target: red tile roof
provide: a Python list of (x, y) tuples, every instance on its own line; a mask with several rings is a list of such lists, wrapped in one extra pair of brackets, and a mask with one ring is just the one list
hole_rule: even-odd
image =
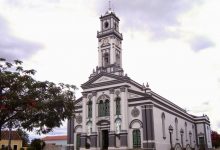
[(44, 141), (48, 141), (59, 140), (67, 140), (67, 136), (65, 135), (61, 135), (63, 136), (47, 136), (41, 139)]
[[(22, 140), (17, 131), (11, 131), (11, 140)], [(2, 131), (1, 139), (4, 140), (9, 140), (9, 131)]]

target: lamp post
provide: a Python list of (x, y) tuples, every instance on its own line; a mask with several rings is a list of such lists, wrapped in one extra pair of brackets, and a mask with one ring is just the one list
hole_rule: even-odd
[(172, 143), (172, 138), (173, 128), (170, 124), (169, 128), (170, 138), (170, 142), (171, 148), (173, 148)]

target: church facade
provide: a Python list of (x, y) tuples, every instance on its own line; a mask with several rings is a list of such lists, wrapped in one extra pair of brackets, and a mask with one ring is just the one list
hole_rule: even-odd
[(81, 98), (75, 100), (75, 116), (71, 119), (68, 120), (68, 149), (80, 150), (89, 149), (99, 150), (109, 149), (113, 150), (118, 149), (135, 149), (158, 150), (168, 150), (173, 149), (178, 150), (203, 149), (207, 150), (212, 148), (211, 141), (211, 135), (210, 122), (208, 116), (194, 116), (188, 113), (183, 109), (166, 99), (151, 90), (148, 85), (141, 85), (133, 80), (124, 73), (122, 66), (122, 43), (123, 37), (119, 30), (119, 19), (114, 12), (108, 10), (104, 15), (100, 17), (101, 28), (99, 32), (97, 32), (98, 44), (98, 65), (90, 76), (88, 81), (80, 86), (83, 90)]

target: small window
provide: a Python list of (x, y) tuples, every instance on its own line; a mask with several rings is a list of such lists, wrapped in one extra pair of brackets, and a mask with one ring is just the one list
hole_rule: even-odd
[(188, 136), (187, 127), (187, 123), (185, 121), (185, 131), (186, 141), (188, 141)]
[(161, 116), (162, 120), (162, 127), (163, 139), (166, 139), (165, 124), (165, 114), (163, 112)]
[(116, 115), (120, 115), (121, 114), (120, 109), (120, 101), (121, 101), (120, 97), (117, 97), (116, 100)]
[(104, 53), (103, 59), (104, 61), (104, 67), (107, 67), (110, 63), (110, 58), (108, 57), (110, 57), (108, 53)]
[(109, 116), (110, 115), (109, 106), (109, 100), (106, 100), (105, 103), (105, 116)]
[(100, 117), (104, 115), (103, 112), (103, 101), (101, 100), (98, 105), (98, 112)]
[(88, 118), (92, 118), (92, 101), (89, 101), (88, 104)]
[(175, 118), (175, 124), (176, 136), (176, 140), (180, 139), (179, 138), (178, 135), (179, 137), (178, 132), (179, 134), (178, 129), (178, 120), (179, 119)]

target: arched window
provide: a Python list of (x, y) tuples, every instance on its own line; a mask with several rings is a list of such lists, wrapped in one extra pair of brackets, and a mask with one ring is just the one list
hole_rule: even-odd
[(119, 65), (120, 65), (120, 52), (118, 51), (116, 51), (116, 64)]
[(194, 125), (192, 125), (192, 138), (193, 142), (195, 142), (195, 138), (194, 135), (195, 137), (195, 132)]
[(162, 128), (163, 138), (166, 139), (165, 125), (165, 114), (163, 112), (161, 116), (162, 120)]
[(105, 108), (104, 113), (105, 114), (103, 115), (108, 116), (110, 115), (109, 106), (109, 100), (106, 100), (105, 103), (104, 110)]
[(103, 112), (103, 107), (104, 105), (102, 100), (101, 99), (98, 105), (98, 113), (100, 117), (104, 115)]
[(133, 148), (141, 148), (141, 139), (140, 130), (139, 129), (135, 129), (134, 131), (133, 129)]
[(110, 63), (109, 53), (104, 53), (103, 59), (104, 61), (104, 67), (108, 66)]
[(120, 109), (120, 101), (121, 101), (120, 97), (117, 97), (115, 103), (116, 101), (116, 115), (120, 115), (121, 114)]
[(176, 136), (176, 140), (180, 139), (179, 138), (178, 135), (178, 120), (179, 119), (175, 118), (175, 124)]
[(188, 141), (188, 136), (187, 127), (187, 123), (185, 121), (185, 131), (186, 141)]
[(98, 100), (98, 113), (99, 117), (108, 116), (110, 115), (110, 110), (109, 112), (110, 108), (109, 101), (109, 96), (104, 94), (103, 94), (98, 98), (97, 102)]
[(92, 118), (92, 101), (89, 101), (88, 104), (88, 118)]

